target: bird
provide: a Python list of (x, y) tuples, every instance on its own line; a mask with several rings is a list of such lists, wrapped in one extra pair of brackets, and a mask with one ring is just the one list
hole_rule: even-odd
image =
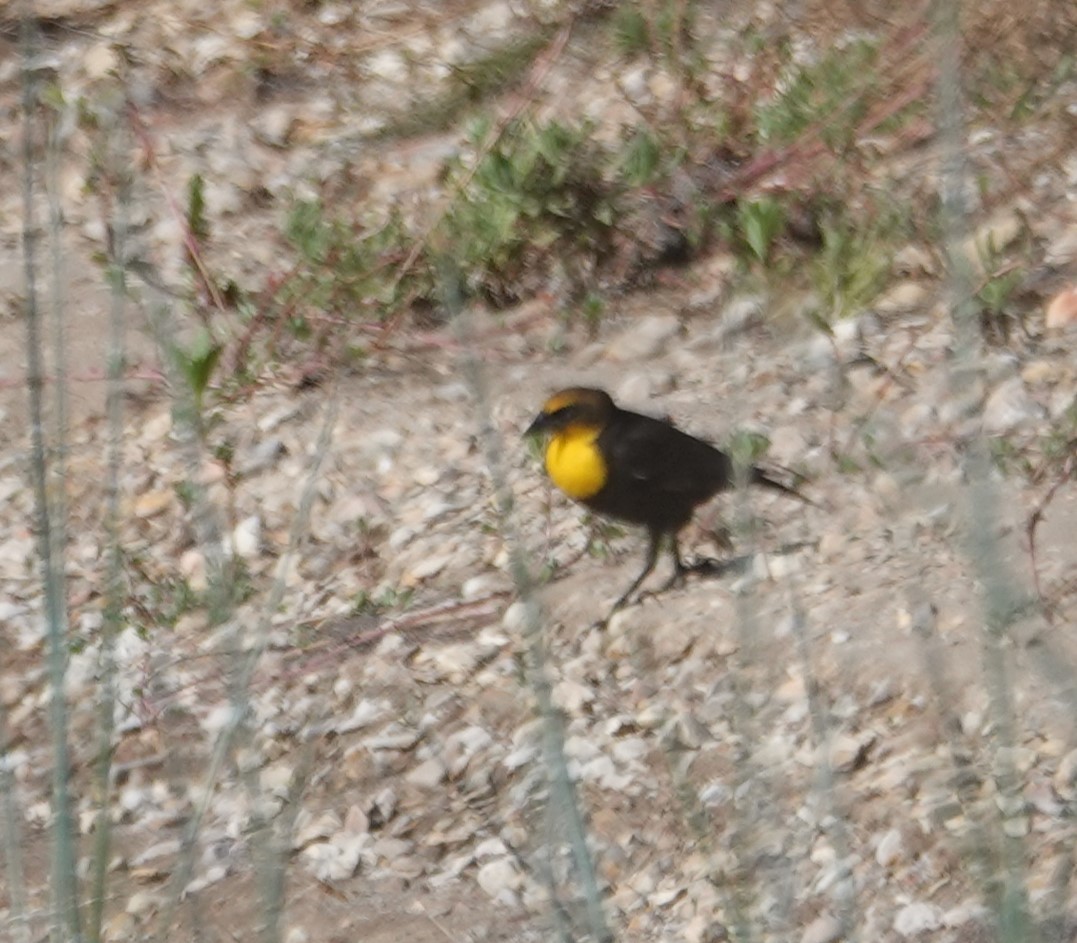
[[(715, 565), (713, 560), (688, 567), (681, 558), (677, 534), (690, 522), (696, 508), (718, 493), (735, 487), (738, 472), (730, 455), (681, 430), (668, 421), (623, 409), (602, 389), (573, 386), (551, 394), (524, 433), (524, 437), (546, 437), (544, 459), (546, 472), (560, 491), (597, 514), (646, 528), (649, 540), (643, 569), (616, 601), (606, 620), (624, 606), (656, 566), (663, 541), (668, 541), (675, 571), (663, 590), (680, 583), (688, 572)], [(815, 503), (795, 489), (769, 476), (757, 466), (745, 468), (745, 480), (810, 504)]]

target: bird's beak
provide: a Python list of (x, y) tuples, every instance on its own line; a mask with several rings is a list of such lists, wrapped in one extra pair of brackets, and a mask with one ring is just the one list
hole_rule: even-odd
[(524, 439), (540, 435), (548, 431), (549, 427), (549, 415), (545, 413), (539, 413), (528, 427), (523, 434)]

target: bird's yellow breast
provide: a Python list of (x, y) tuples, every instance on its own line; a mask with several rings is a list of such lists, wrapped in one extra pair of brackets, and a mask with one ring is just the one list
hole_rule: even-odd
[(586, 500), (601, 490), (607, 479), (607, 469), (605, 461), (596, 444), (600, 429), (584, 426), (570, 426), (561, 430), (551, 438), (547, 446), (545, 458), (546, 469), (556, 486), (574, 500)]

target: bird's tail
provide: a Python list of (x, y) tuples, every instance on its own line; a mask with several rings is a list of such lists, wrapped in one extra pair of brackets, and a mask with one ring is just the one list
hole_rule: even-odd
[(786, 494), (814, 507), (821, 506), (797, 490), (775, 479), (770, 477), (759, 468), (753, 467), (751, 471), (751, 483), (755, 484)]

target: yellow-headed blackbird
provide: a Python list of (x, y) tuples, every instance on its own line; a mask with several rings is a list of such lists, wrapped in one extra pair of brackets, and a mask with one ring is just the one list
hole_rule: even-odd
[[(524, 435), (546, 434), (545, 467), (555, 485), (569, 497), (597, 513), (646, 527), (650, 539), (644, 569), (612, 607), (611, 613), (620, 608), (654, 568), (663, 538), (669, 538), (675, 570), (670, 585), (680, 580), (689, 569), (681, 559), (676, 534), (690, 521), (696, 507), (735, 484), (734, 462), (727, 454), (664, 421), (619, 408), (605, 391), (588, 388), (569, 388), (550, 396)], [(782, 492), (812, 504), (797, 491), (767, 476), (758, 467), (747, 468), (747, 481)]]

